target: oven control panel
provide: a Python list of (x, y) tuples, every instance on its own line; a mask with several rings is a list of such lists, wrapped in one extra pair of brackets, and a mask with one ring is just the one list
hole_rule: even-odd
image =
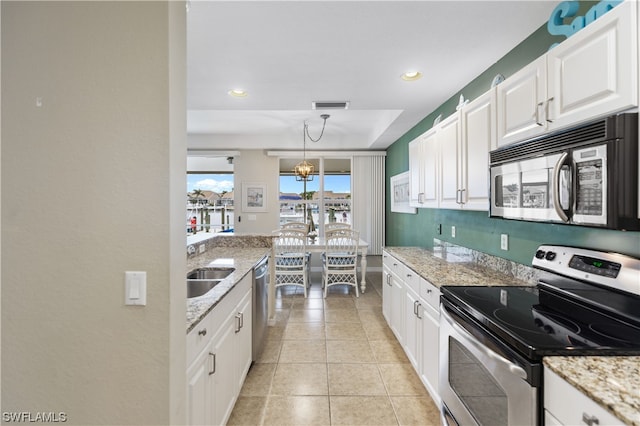
[(538, 248), (533, 258), (532, 265), (537, 268), (570, 277), (640, 295), (640, 259), (616, 253), (598, 251), (573, 247), (549, 245), (543, 245)]

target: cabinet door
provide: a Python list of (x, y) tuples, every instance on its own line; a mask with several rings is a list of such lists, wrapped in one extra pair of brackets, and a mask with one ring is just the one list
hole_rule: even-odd
[(544, 103), (546, 99), (546, 56), (542, 56), (514, 74), (497, 86), (497, 117), (498, 145), (502, 146), (538, 135), (546, 131), (547, 127), (543, 116), (544, 112)]
[[(238, 392), (242, 387), (243, 383), (251, 365), (252, 359), (252, 291), (250, 290), (245, 296), (239, 305), (238, 312), (240, 314), (241, 326), (236, 336), (238, 343), (237, 353), (238, 367), (237, 388)], [(245, 278), (250, 280), (250, 275)]]
[(637, 33), (635, 22), (635, 2), (624, 2), (613, 9), (548, 52), (548, 105), (544, 106), (548, 114), (547, 118), (553, 127), (561, 127), (637, 106), (638, 100), (635, 88), (638, 83)]
[(422, 141), (423, 147), (424, 190), (424, 201), (420, 206), (434, 208), (438, 207), (438, 194), (437, 190), (438, 186), (438, 160), (439, 154), (437, 140), (437, 133), (436, 129), (433, 129), (426, 133)]
[(391, 274), (386, 265), (383, 269), (382, 294), (382, 312), (388, 324), (392, 323), (391, 322), (391, 300), (392, 296), (391, 292), (392, 288), (391, 279)]
[(440, 157), (439, 171), (439, 208), (456, 209), (461, 208), (459, 196), (461, 186), (460, 177), (461, 179), (460, 160), (461, 153), (459, 144), (460, 128), (459, 114), (455, 113), (440, 124), (437, 134), (437, 141)]
[(233, 408), (235, 402), (235, 398), (238, 391), (236, 379), (237, 375), (237, 369), (233, 366), (237, 366), (236, 355), (234, 352), (236, 340), (236, 331), (238, 322), (235, 312), (228, 317), (220, 328), (218, 333), (213, 339), (211, 352), (215, 355), (215, 366), (213, 376), (213, 409), (212, 420), (213, 424), (218, 425), (225, 424)]
[(405, 326), (404, 333), (404, 349), (406, 354), (414, 368), (418, 371), (418, 356), (419, 346), (418, 339), (421, 326), (418, 316), (418, 309), (419, 301), (417, 296), (411, 289), (406, 288), (404, 299), (404, 322)]
[(196, 359), (187, 372), (187, 399), (188, 403), (187, 414), (187, 424), (192, 425), (201, 425), (210, 424), (211, 420), (212, 406), (211, 394), (212, 388), (211, 381), (209, 376), (212, 366), (212, 357), (209, 353), (209, 349), (205, 349)]
[(409, 143), (408, 148), (409, 157), (410, 195), (410, 206), (415, 207), (422, 207), (421, 204), (424, 194), (424, 181), (423, 152), (422, 135)]
[(488, 211), (489, 207), (489, 152), (496, 148), (496, 93), (494, 88), (464, 107), (461, 116), (461, 167), (460, 200), (463, 204), (464, 209)]
[(422, 327), (421, 334), (420, 369), (419, 373), (422, 381), (438, 406), (439, 404), (439, 393), (438, 389), (439, 375), (439, 320), (438, 311), (434, 310), (428, 305), (421, 305), (420, 312)]
[(390, 327), (401, 345), (404, 343), (404, 286), (401, 280), (394, 274), (390, 274), (391, 292), (391, 318)]

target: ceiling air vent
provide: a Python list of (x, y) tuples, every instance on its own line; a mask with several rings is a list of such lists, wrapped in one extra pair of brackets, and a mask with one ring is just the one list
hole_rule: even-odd
[(339, 109), (344, 110), (348, 109), (349, 105), (349, 101), (312, 101), (312, 109), (316, 110), (325, 109), (334, 109), (332, 110)]

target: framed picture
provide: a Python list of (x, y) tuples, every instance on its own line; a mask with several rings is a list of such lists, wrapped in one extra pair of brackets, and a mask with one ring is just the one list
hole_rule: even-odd
[(410, 196), (409, 171), (390, 177), (391, 187), (391, 210), (392, 212), (416, 214), (418, 210), (414, 207), (410, 207), (409, 203), (410, 201)]
[(267, 200), (267, 186), (263, 183), (248, 183), (242, 182), (242, 210), (245, 212), (266, 212), (267, 210), (266, 206)]

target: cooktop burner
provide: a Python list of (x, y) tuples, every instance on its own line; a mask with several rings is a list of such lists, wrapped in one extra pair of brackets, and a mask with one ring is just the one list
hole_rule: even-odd
[(535, 287), (488, 287), (442, 286), (443, 299), (450, 301), (494, 333), (501, 340), (506, 342), (523, 355), (533, 360), (550, 355), (590, 355), (597, 354), (606, 355), (640, 354), (640, 317), (636, 324), (621, 321), (604, 313), (595, 311), (593, 307), (586, 307), (578, 301), (568, 299), (560, 295), (550, 295), (545, 291)]

